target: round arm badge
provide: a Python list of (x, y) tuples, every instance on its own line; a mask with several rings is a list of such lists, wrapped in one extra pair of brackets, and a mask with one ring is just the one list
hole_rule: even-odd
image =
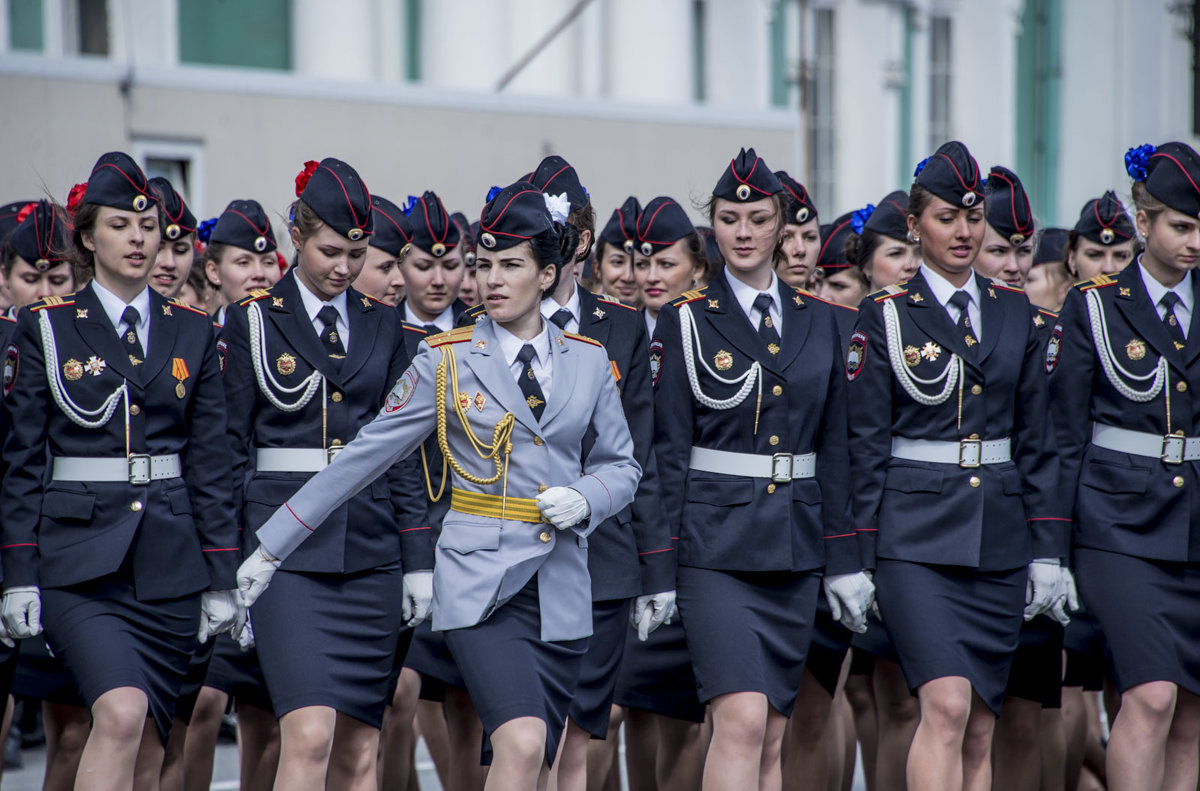
[(1054, 327), (1046, 348), (1046, 352), (1045, 369), (1048, 374), (1053, 373), (1060, 359), (1060, 350), (1063, 333), (1063, 326), (1060, 321)]
[(854, 381), (861, 372), (864, 364), (867, 340), (867, 336), (861, 331), (856, 330), (851, 337), (848, 349), (845, 365), (848, 381)]
[(4, 356), (3, 369), (3, 392), (5, 396), (9, 395), (16, 381), (18, 369), (19, 357), (18, 347), (14, 344), (10, 344), (7, 348)]

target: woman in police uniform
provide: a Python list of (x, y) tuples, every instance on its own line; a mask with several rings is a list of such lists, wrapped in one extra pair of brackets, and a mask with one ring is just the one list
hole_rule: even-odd
[(255, 291), (267, 288), (273, 282), (272, 273), (278, 273), (277, 245), (269, 217), (259, 202), (252, 199), (231, 201), (219, 217), (203, 222), (198, 232), (200, 240), (207, 245), (202, 259), (209, 282), (212, 287), (212, 303), (215, 308), (214, 319), (219, 326), (224, 324), (227, 309)]
[(419, 198), (410, 198), (412, 205), (408, 214), (411, 247), (400, 263), (404, 281), (405, 296), (397, 305), (404, 320), (433, 334), (452, 330), (468, 304), (459, 299), (459, 290), (465, 274), (462, 239), (458, 226), (451, 219), (440, 198), (433, 191), (427, 191)]
[[(282, 558), (289, 556), (336, 505), (366, 485), (435, 430), (453, 476), (448, 482), (452, 508), (443, 525), (434, 577), (434, 629), (443, 631), (483, 720), (494, 754), (487, 787), (534, 789), (548, 760), (553, 759), (591, 627), (591, 595), (586, 563), (586, 537), (595, 527), (631, 502), (640, 474), (608, 360), (599, 344), (561, 331), (539, 315), (542, 295), (553, 286), (559, 263), (574, 252), (576, 235), (552, 219), (537, 188), (520, 181), (497, 194), (482, 213), (477, 283), (489, 314), (474, 325), (433, 337), (394, 387), (383, 410), (334, 461), (257, 531), (265, 551)], [(275, 571), (270, 557), (248, 559), (240, 572), (245, 597), (252, 600)], [(596, 440), (584, 458), (583, 439), (590, 428)]]
[(98, 160), (74, 215), (75, 241), (85, 268), (94, 270), (94, 281), (72, 297), (43, 300), (22, 313), (6, 356), (5, 407), (15, 419), (3, 445), (10, 466), (3, 481), (4, 620), (17, 637), (38, 633), (42, 611), (49, 644), (70, 671), (92, 711), (94, 725), (82, 756), (76, 789), (130, 787), (146, 717), (152, 718), (161, 742), (145, 741), (143, 749), (162, 749), (200, 626), (201, 639), (234, 627), (242, 612), (232, 585), (237, 543), (227, 485), (229, 465), (216, 350), (208, 318), (181, 303), (168, 301), (146, 286), (161, 236), (157, 201), (139, 167), (124, 153), (109, 153)]
[[(1041, 612), (1062, 596), (1060, 561), (1066, 557), (1066, 523), (1054, 512), (1055, 456), (1047, 425), (1047, 393), (1041, 351), (1026, 297), (999, 281), (987, 281), (970, 270), (983, 236), (984, 198), (977, 165), (963, 144), (951, 141), (920, 165), (908, 200), (909, 228), (921, 247), (922, 268), (909, 282), (873, 293), (863, 301), (845, 363), (856, 414), (850, 425), (855, 525), (876, 565), (875, 579), (880, 610), (909, 685), (920, 699), (921, 719), (907, 759), (909, 787), (986, 788), (990, 780), (990, 741), (1023, 617)], [(1033, 597), (1026, 609), (1027, 566)]]
[(744, 788), (779, 782), (780, 744), (799, 684), (812, 631), (821, 568), (825, 567), (827, 591), (847, 622), (860, 629), (873, 586), (860, 570), (855, 532), (848, 530), (845, 384), (841, 373), (840, 340), (831, 306), (780, 282), (771, 265), (786, 220), (781, 183), (753, 151), (743, 150), (731, 162), (714, 189), (710, 212), (726, 268), (707, 288), (685, 294), (660, 311), (651, 353), (655, 390), (656, 451), (666, 520), (679, 541), (678, 599), (701, 700), (711, 702), (714, 731), (704, 772), (705, 788)]
[[(395, 310), (354, 290), (349, 284), (362, 266), (373, 225), (370, 194), (356, 172), (344, 162), (331, 158), (309, 165), (297, 180), (298, 199), (292, 210), (292, 242), (298, 254), (292, 274), (267, 291), (250, 296), (228, 311), (221, 338), (234, 480), (245, 484), (235, 493), (244, 540), (339, 451), (382, 406), (388, 390), (410, 363)], [(432, 555), (414, 463), (397, 465), (354, 500), (322, 520), (320, 535), (287, 560), (270, 593), (256, 603), (253, 624), (259, 660), (282, 733), (276, 789), (374, 786), (379, 734), (401, 628), (422, 621), (429, 607)]]
[(1195, 317), (1200, 287), (1194, 269), (1200, 260), (1200, 156), (1186, 144), (1170, 143), (1132, 149), (1126, 159), (1133, 185), (1137, 230), (1147, 246), (1135, 263), (1114, 276), (1100, 275), (1070, 291), (1046, 352), (1045, 365), (1050, 374), (1055, 423), (1062, 461), (1064, 491), (1075, 492), (1074, 563), (1082, 596), (1106, 637), (1122, 702), (1112, 728), (1107, 754), (1108, 783), (1113, 790), (1194, 787), (1197, 774), (1197, 735), (1200, 730), (1200, 619), (1195, 603), (1200, 581), (1200, 518), (1192, 488), (1199, 484), (1200, 432), (1193, 394), (1200, 385), (1200, 338)]
[(777, 171), (775, 175), (782, 185), (786, 204), (786, 223), (775, 260), (775, 271), (782, 281), (796, 288), (815, 288), (817, 263), (822, 244), (821, 231), (817, 209), (811, 195), (803, 185), (791, 177), (784, 171)]

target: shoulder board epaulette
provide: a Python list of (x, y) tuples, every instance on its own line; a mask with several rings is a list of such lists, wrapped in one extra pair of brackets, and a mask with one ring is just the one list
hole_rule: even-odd
[(16, 323), (16, 319), (0, 313), (0, 320), (11, 323)]
[(250, 292), (250, 295), (240, 300), (238, 304), (243, 306), (260, 300), (269, 296), (269, 291), (265, 289), (255, 289)]
[(857, 312), (857, 308), (853, 306), (849, 306), (823, 299), (811, 291), (801, 288), (793, 289), (801, 296), (835, 307), (846, 309)]
[(1054, 320), (1058, 320), (1058, 313), (1040, 308), (1038, 308), (1038, 313), (1044, 316), (1049, 319)]
[(223, 325), (214, 321), (212, 324), (213, 329), (219, 331), (223, 329)]
[(1086, 291), (1094, 288), (1111, 286), (1116, 283), (1116, 279), (1107, 274), (1102, 274), (1080, 284), (1076, 287), (1081, 291)]
[(74, 293), (65, 297), (53, 296), (46, 297), (39, 301), (28, 306), (28, 310), (37, 311), (46, 308), (50, 308), (71, 305), (75, 305)]
[(428, 331), (422, 327), (402, 320), (402, 325), (405, 330), (417, 333), (423, 336), (428, 335)]
[(679, 297), (672, 302), (672, 305), (678, 306), (699, 300), (704, 297), (704, 290), (690, 290), (685, 292)]
[(564, 336), (573, 340), (580, 341), (594, 346), (603, 348), (600, 342), (588, 337), (574, 333), (568, 332), (562, 332)]
[(637, 308), (631, 305), (625, 303), (614, 297), (604, 294), (598, 294), (596, 297), (607, 305), (624, 308), (631, 311), (636, 312)]
[(1013, 286), (997, 278), (990, 278), (989, 286), (1017, 293), (1024, 293), (1023, 289), (1019, 287)]
[(481, 303), (470, 306), (464, 312), (464, 313), (473, 317), (473, 318), (478, 316), (485, 311), (485, 306)]
[(440, 333), (426, 338), (426, 342), (432, 347), (453, 343), (469, 341), (472, 336), (474, 329), (473, 325), (454, 329), (447, 332)]
[(176, 307), (207, 317), (209, 314), (202, 310), (196, 308), (176, 298), (174, 298), (169, 300), (169, 304), (174, 307)]
[(908, 293), (906, 288), (898, 284), (891, 284), (871, 294), (871, 298), (876, 302), (882, 302)]

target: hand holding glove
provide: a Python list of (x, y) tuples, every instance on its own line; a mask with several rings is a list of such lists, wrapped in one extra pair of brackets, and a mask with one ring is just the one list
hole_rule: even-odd
[(1060, 590), (1063, 595), (1052, 604), (1048, 614), (1063, 626), (1067, 626), (1070, 622), (1068, 611), (1073, 612), (1080, 610), (1075, 580), (1071, 571), (1065, 567), (1060, 567)]
[(557, 529), (564, 530), (576, 525), (586, 519), (590, 514), (590, 507), (584, 496), (572, 488), (559, 486), (550, 488), (537, 496), (536, 503), (544, 518)]
[(1024, 611), (1024, 618), (1027, 622), (1040, 614), (1049, 610), (1060, 599), (1065, 596), (1065, 591), (1061, 591), (1061, 568), (1056, 558), (1040, 558), (1029, 563), (1026, 596), (1027, 604)]
[(839, 621), (850, 631), (862, 633), (867, 632), (867, 613), (874, 600), (875, 588), (871, 577), (863, 571), (824, 577), (823, 583), (824, 591), (833, 618)]
[(14, 639), (23, 639), (35, 636), (42, 633), (40, 589), (36, 586), (15, 586), (4, 591), (0, 612), (8, 636)]
[(429, 570), (421, 570), (403, 574), (402, 616), (406, 627), (415, 627), (427, 618), (431, 612), (433, 593), (433, 572)]
[(676, 608), (676, 595), (675, 590), (655, 594), (638, 596), (634, 602), (631, 611), (631, 623), (637, 629), (639, 641), (645, 642), (650, 634), (664, 623), (668, 623), (673, 616)]
[(242, 603), (238, 591), (230, 589), (218, 591), (205, 591), (201, 593), (201, 616), (197, 640), (202, 644), (206, 643), (210, 636), (228, 632), (236, 639), (240, 634), (246, 622), (246, 608)]
[(279, 568), (281, 561), (270, 555), (264, 547), (260, 545), (239, 567), (237, 573), (237, 584), (244, 607), (250, 608), (268, 585), (273, 575)]

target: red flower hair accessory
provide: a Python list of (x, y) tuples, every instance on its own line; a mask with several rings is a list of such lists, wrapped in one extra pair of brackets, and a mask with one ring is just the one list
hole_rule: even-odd
[(22, 223), (26, 218), (36, 207), (36, 202), (32, 202), (23, 206), (16, 216), (17, 224)]
[(319, 168), (319, 162), (311, 160), (305, 162), (304, 167), (301, 172), (297, 175), (295, 180), (296, 190), (296, 196), (300, 197), (305, 189), (312, 175)]
[(79, 183), (72, 187), (69, 193), (66, 207), (69, 214), (75, 215), (85, 196), (87, 189), (87, 183)]

